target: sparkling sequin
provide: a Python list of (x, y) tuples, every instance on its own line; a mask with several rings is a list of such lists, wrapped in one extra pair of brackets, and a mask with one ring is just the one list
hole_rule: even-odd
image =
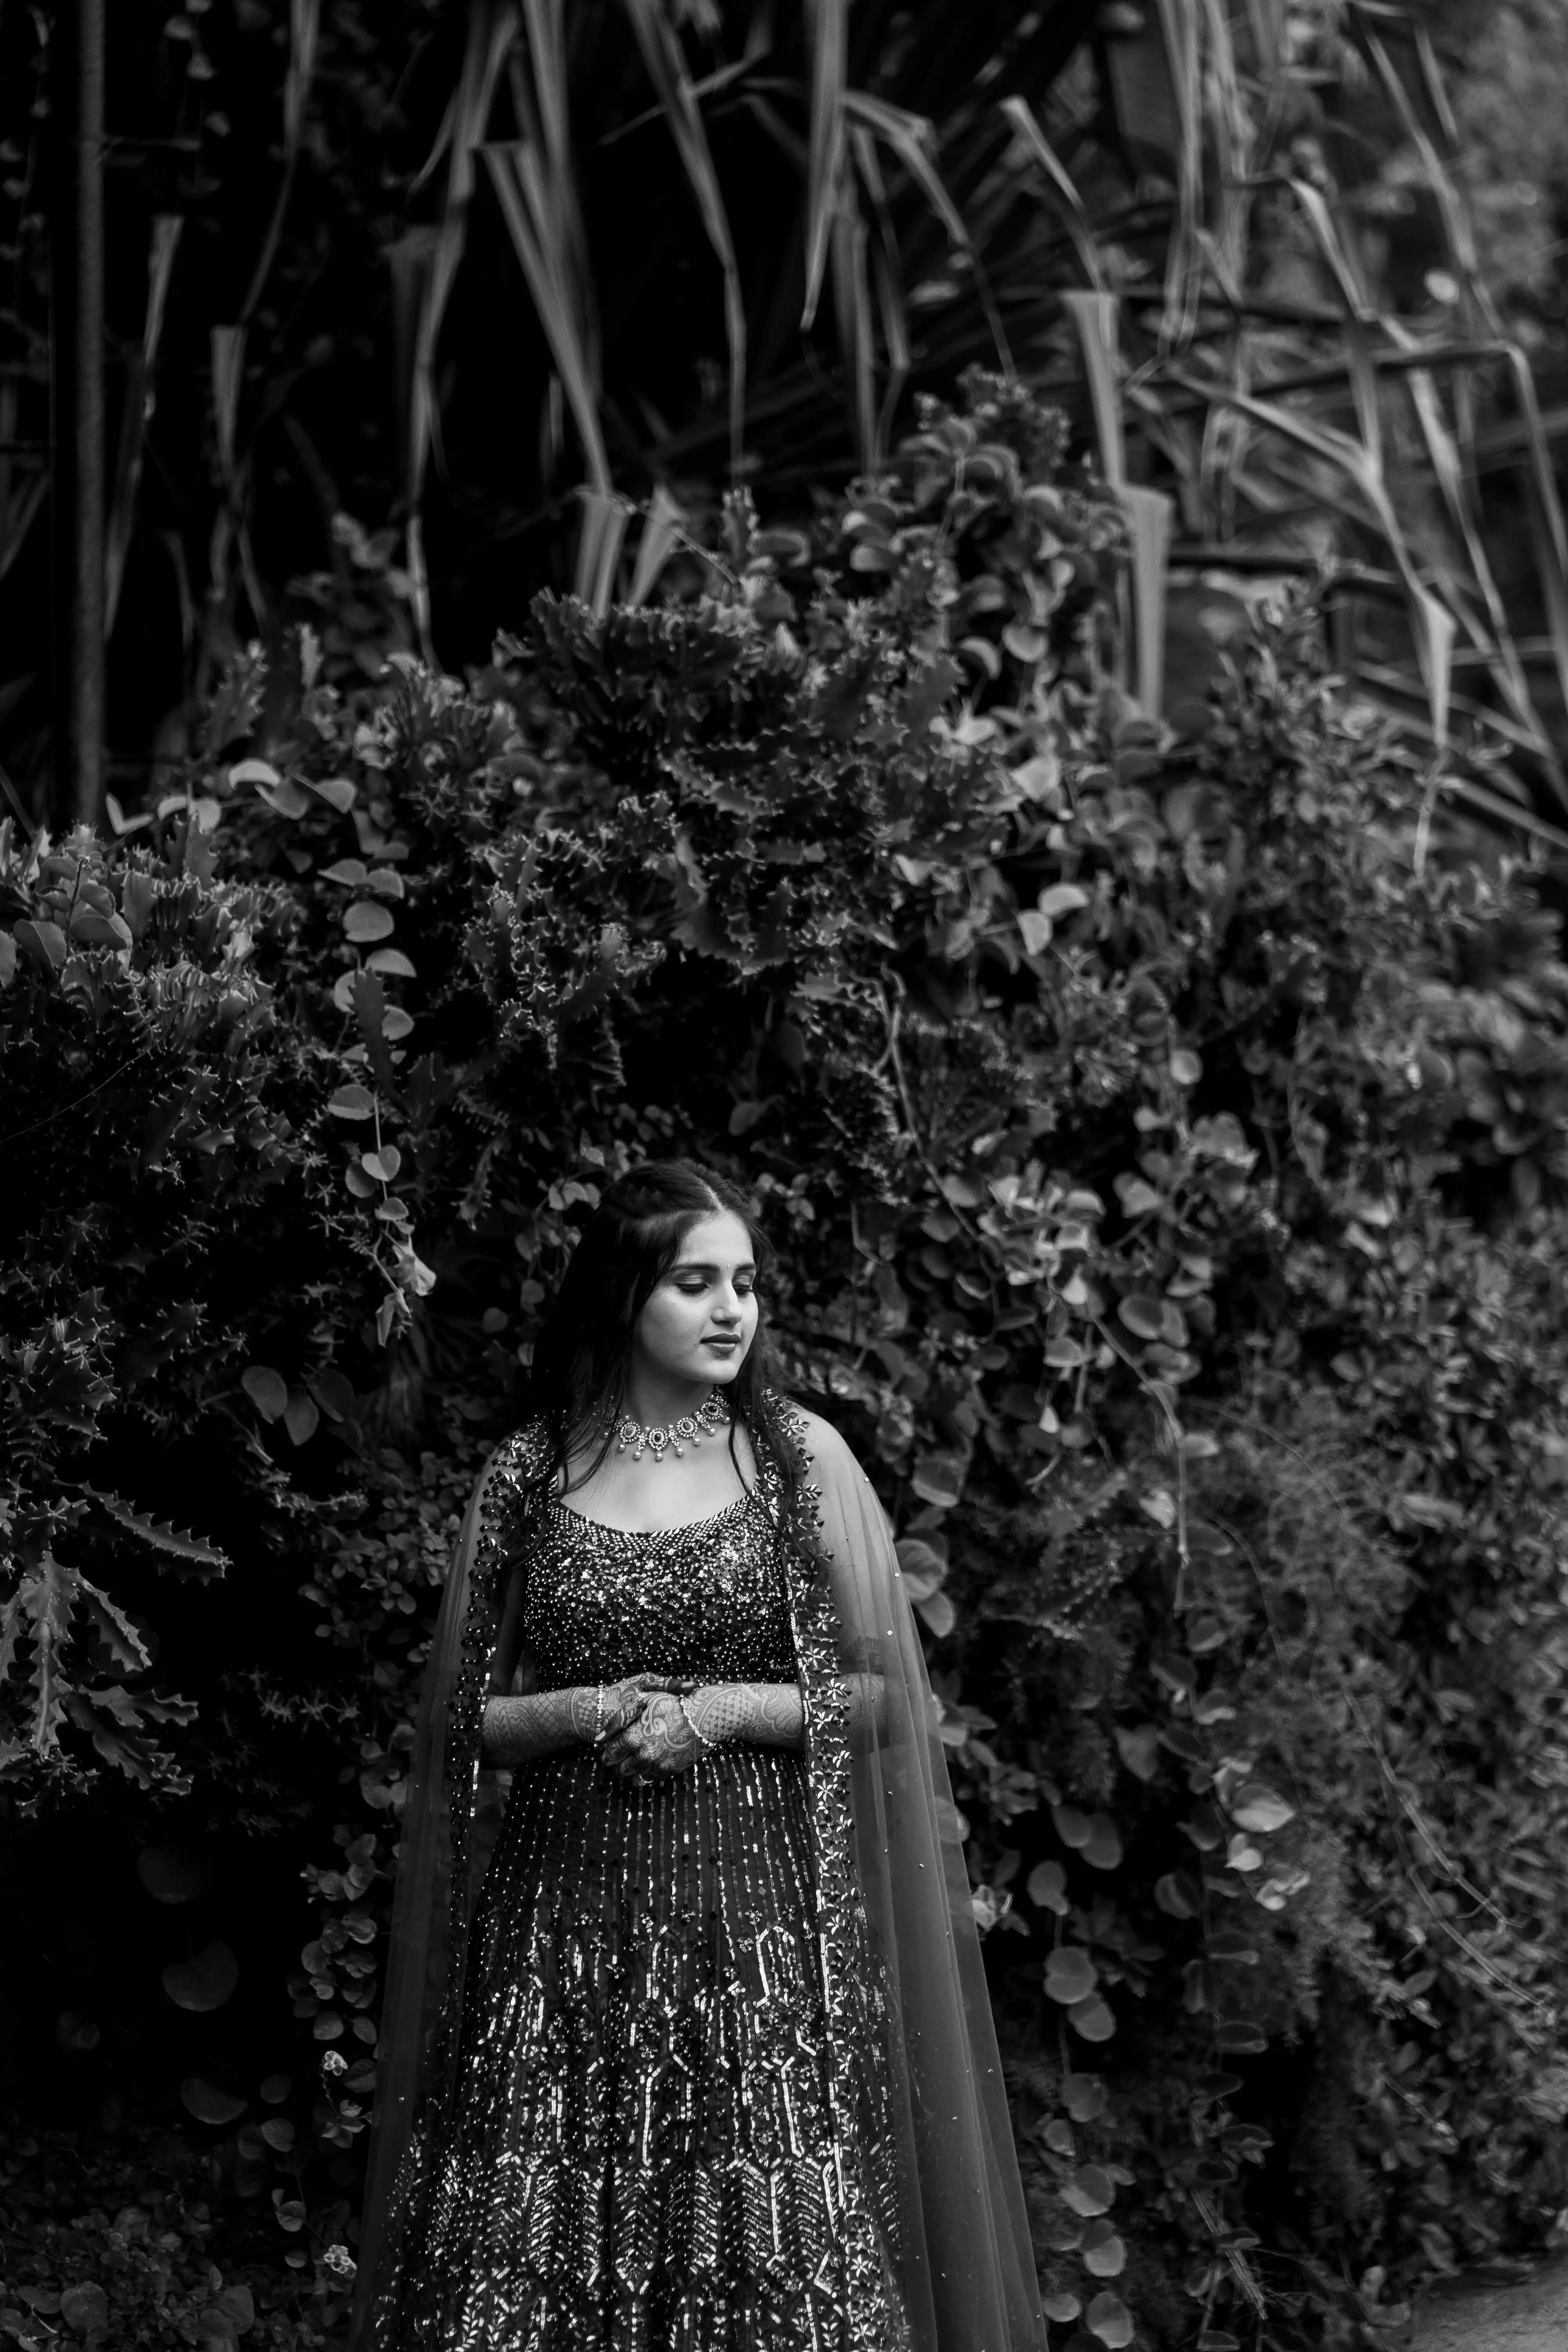
[(819, 1559), (776, 1531), (783, 1482), (765, 1466), (760, 1493), (694, 1526), (643, 1535), (608, 1529), (552, 1504), (521, 1524), (519, 1496), (533, 1463), (526, 1433), (501, 1451), (486, 1487), (450, 1755), (474, 1757), (503, 1581), (521, 1563), (524, 1636), (543, 1688), (611, 1681), (646, 1669), (715, 1682), (800, 1680), (805, 1704), (806, 1753), (728, 1742), (683, 1772), (646, 1785), (621, 1781), (580, 1748), (520, 1768), (467, 1941), (463, 2000), (437, 2054), (445, 2113), (426, 2118), (401, 2181), (398, 2273), (378, 2315), (377, 2352), (902, 2352), (908, 2337), (894, 2284), (894, 2197), (887, 2168), (882, 1987), (853, 1879), (844, 1696), (834, 1615)]

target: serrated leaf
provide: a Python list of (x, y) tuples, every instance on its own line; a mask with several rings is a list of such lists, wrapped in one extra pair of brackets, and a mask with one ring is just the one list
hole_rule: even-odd
[(177, 1529), (171, 1524), (158, 1521), (127, 1505), (122, 1498), (89, 1488), (95, 1502), (119, 1524), (155, 1548), (192, 1563), (222, 1571), (232, 1564), (227, 1554), (208, 1540), (195, 1536), (193, 1531)]

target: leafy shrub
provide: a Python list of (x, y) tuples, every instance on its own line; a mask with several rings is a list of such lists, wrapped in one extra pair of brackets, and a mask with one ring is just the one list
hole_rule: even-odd
[[(434, 1591), (473, 1465), (511, 1416), (540, 1304), (604, 1178), (644, 1151), (694, 1150), (759, 1192), (784, 1251), (777, 1310), (795, 1390), (838, 1419), (888, 1497), (943, 1705), (1053, 2315), (1083, 2345), (1227, 2343), (1298, 2325), (1345, 2344), (1430, 2269), (1542, 2242), (1566, 2202), (1556, 2130), (1568, 2101), (1551, 2055), (1565, 1921), (1551, 1866), (1563, 1827), (1563, 1264), (1556, 1206), (1568, 1161), (1568, 978), (1528, 870), (1479, 841), (1434, 845), (1385, 736), (1324, 674), (1311, 602), (1256, 611), (1182, 740), (1151, 727), (1116, 683), (1121, 522), (1103, 491), (1064, 472), (1056, 421), (984, 376), (958, 412), (931, 405), (889, 473), (798, 528), (764, 530), (740, 499), (678, 598), (604, 617), (549, 598), (467, 688), (398, 655), (374, 689), (301, 634), (291, 667), (242, 667), (215, 707), (184, 810), (117, 844), (5, 845), (5, 1039), (25, 1249), (0, 1289), (16, 1569), (4, 1655), (17, 1850), (37, 1948), (68, 1974), (75, 1913), (41, 1862), (92, 1822), (123, 1887), (199, 1832), (216, 1873), (191, 1932), (239, 1953), (238, 1992), (173, 2021), (154, 1971), (79, 1972), (58, 2061), (166, 2126), (180, 2081), (209, 2084), (199, 2175), (243, 2217), (342, 2197), (372, 2094), (376, 1966), (413, 1702)], [(282, 2070), (306, 2032), (321, 2054), (309, 2133), (258, 2157), (258, 2047)], [(268, 1987), (302, 1871), (314, 1908), (286, 2021)]]

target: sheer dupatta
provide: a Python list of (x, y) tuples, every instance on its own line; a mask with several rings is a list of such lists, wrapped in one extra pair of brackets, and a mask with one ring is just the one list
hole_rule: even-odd
[[(1043, 2352), (1046, 2334), (967, 1876), (932, 1696), (885, 1516), (871, 1486), (837, 1433), (818, 1417), (784, 1408), (807, 1485), (795, 1512), (777, 1515), (797, 1665), (805, 1704), (816, 1919), (832, 2097), (868, 2164), (859, 2211), (854, 2172), (846, 2176), (846, 2234), (868, 2233), (873, 2209), (888, 2235), (913, 2352)], [(448, 2123), (469, 1920), (500, 1815), (494, 1774), (479, 1765), (479, 1738), (504, 1572), (515, 1562), (518, 1485), (533, 1465), (534, 1443), (527, 1431), (500, 1447), (481, 1476), (463, 1526), (427, 1664), (404, 1813), (356, 2294), (352, 2352), (407, 2352), (397, 2326), (399, 2260), (418, 2262), (417, 2245)], [(853, 2333), (846, 2352), (887, 2352)], [(763, 1475), (764, 1494), (776, 1504), (779, 1481)]]

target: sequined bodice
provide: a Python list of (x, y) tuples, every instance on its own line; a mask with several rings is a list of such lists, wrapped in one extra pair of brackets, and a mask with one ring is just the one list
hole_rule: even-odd
[(613, 1680), (647, 1671), (713, 1682), (794, 1680), (795, 1672), (787, 1596), (774, 1550), (773, 1526), (764, 1499), (755, 1493), (703, 1521), (663, 1530), (632, 1532), (608, 1528), (558, 1503), (546, 1507), (531, 1526), (522, 1549), (523, 1637), (542, 1690)]

